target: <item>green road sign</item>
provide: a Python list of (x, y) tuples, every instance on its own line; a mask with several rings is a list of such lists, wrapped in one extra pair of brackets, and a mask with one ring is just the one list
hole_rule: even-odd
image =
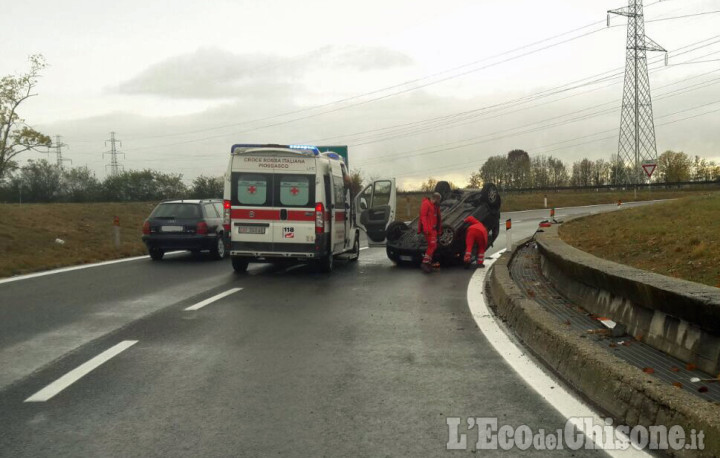
[(348, 146), (346, 145), (344, 146), (316, 146), (322, 152), (334, 152), (340, 155), (344, 159), (345, 163), (349, 170)]

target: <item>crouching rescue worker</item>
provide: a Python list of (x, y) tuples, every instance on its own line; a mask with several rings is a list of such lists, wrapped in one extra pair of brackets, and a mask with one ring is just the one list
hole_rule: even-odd
[(464, 257), (464, 261), (466, 268), (470, 266), (472, 253), (474, 245), (477, 245), (477, 267), (484, 268), (484, 256), (488, 243), (488, 233), (486, 228), (482, 223), (472, 216), (468, 216), (463, 222), (470, 224), (466, 233), (466, 251)]
[(438, 236), (441, 226), (441, 215), (439, 205), (442, 198), (440, 193), (434, 192), (430, 198), (424, 198), (421, 205), (419, 222), (418, 227), (418, 232), (423, 234), (427, 243), (427, 249), (421, 265), (422, 270), (426, 273), (432, 272), (432, 261), (434, 253), (437, 247), (438, 240)]

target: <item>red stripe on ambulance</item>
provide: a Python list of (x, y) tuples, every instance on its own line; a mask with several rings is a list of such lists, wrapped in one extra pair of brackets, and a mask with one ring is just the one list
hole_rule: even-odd
[[(248, 209), (233, 209), (231, 212), (231, 217), (234, 221), (236, 219), (243, 220), (253, 220), (276, 221), (281, 221), (281, 210)], [(303, 221), (310, 222), (315, 220), (314, 212), (311, 210), (288, 210), (286, 221)]]

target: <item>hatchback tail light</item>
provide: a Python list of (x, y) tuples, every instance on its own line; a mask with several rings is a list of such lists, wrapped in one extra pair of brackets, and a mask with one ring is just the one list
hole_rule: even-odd
[(224, 210), (223, 217), (223, 226), (226, 234), (230, 232), (231, 224), (231, 202), (228, 200), (224, 200), (223, 205)]
[(150, 225), (149, 221), (145, 221), (142, 228), (142, 233), (145, 235), (150, 235), (151, 232)]
[(196, 234), (201, 235), (207, 235), (208, 233), (208, 227), (206, 222), (202, 221), (197, 223), (196, 230)]

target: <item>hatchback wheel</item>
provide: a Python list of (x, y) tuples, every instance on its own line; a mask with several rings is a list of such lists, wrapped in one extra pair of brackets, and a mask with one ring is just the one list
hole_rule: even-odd
[(217, 237), (215, 245), (211, 250), (211, 254), (215, 259), (220, 260), (224, 259), (227, 255), (226, 245), (222, 233)]
[(149, 254), (152, 260), (157, 261), (162, 260), (164, 255), (164, 251), (160, 249), (156, 248), (153, 248), (149, 249)]

